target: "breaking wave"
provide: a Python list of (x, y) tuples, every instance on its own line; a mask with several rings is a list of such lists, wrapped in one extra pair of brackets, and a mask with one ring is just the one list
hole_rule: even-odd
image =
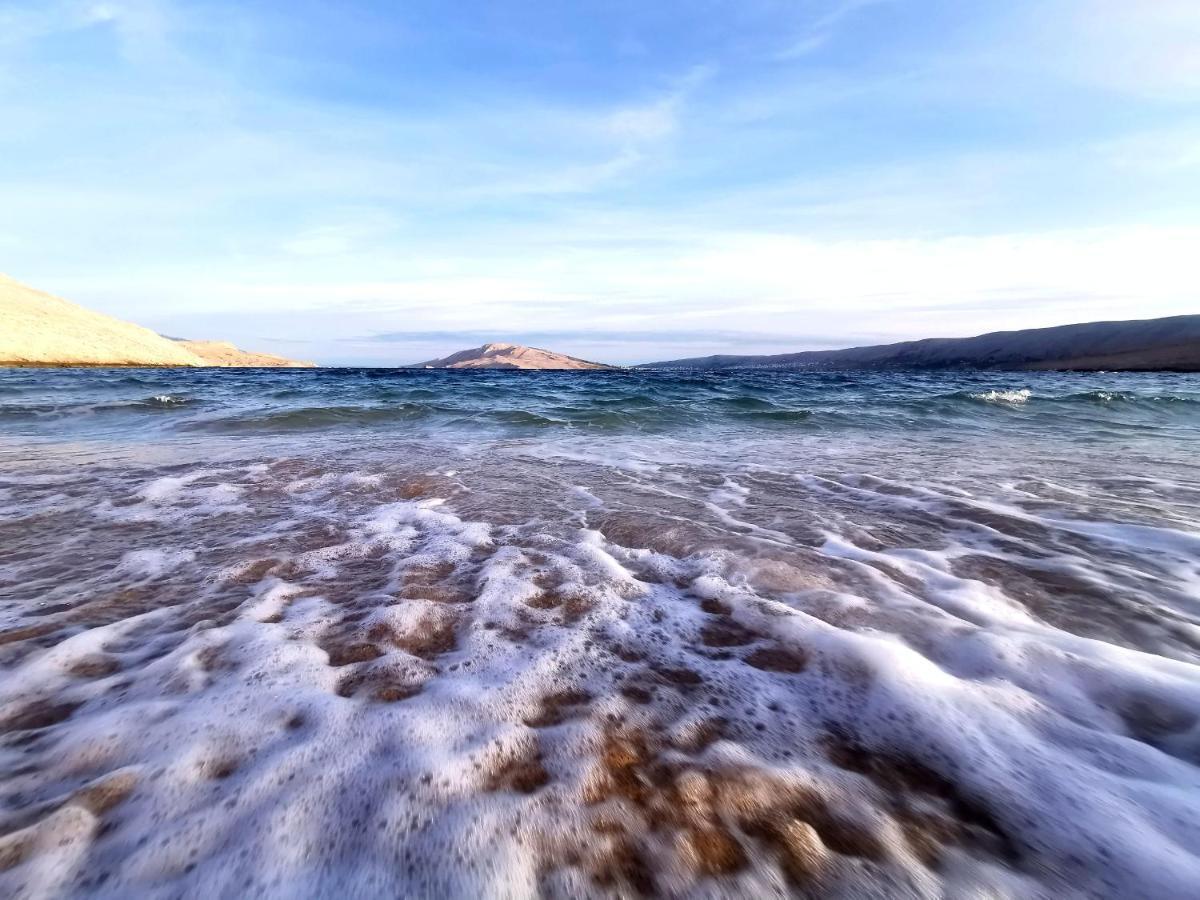
[(1004, 390), (992, 390), (966, 394), (969, 399), (991, 403), (1020, 404), (1026, 403), (1032, 397), (1032, 392), (1028, 389)]

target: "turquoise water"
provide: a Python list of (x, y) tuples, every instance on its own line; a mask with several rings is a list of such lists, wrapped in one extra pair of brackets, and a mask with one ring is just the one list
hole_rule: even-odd
[(4, 896), (817, 896), (1190, 897), (1200, 874), (1200, 377), (1160, 374), (631, 372), (548, 373), (361, 370), (5, 370), (0, 375), (0, 887)]

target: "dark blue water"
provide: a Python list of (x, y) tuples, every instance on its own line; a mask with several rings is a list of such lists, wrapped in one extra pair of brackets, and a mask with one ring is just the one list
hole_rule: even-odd
[(361, 369), (279, 370), (76, 370), (0, 370), (0, 425), (6, 433), (48, 437), (61, 434), (127, 437), (192, 433), (269, 435), (278, 432), (349, 431), (433, 436), (455, 432), (521, 436), (567, 432), (677, 434), (801, 433), (828, 430), (974, 429), (1074, 435), (1084, 440), (1097, 436), (1151, 434), (1186, 438), (1200, 425), (1200, 376), (1165, 374), (968, 373), (845, 372), (835, 373), (627, 371), (615, 372), (480, 372)]

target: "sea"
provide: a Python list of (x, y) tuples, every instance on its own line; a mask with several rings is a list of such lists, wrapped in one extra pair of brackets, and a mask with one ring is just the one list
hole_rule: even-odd
[(1194, 898), (1200, 896), (1200, 375), (996, 372), (585, 371), (0, 369), (0, 897), (418, 897), (635, 897)]

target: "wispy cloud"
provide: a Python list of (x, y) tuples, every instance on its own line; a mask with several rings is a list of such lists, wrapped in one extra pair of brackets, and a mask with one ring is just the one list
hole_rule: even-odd
[(302, 257), (345, 256), (375, 245), (395, 231), (399, 223), (395, 216), (380, 210), (367, 208), (359, 210), (331, 210), (328, 216), (336, 221), (307, 227), (282, 241), (281, 248), (285, 253)]
[[(486, 178), (465, 186), (458, 196), (464, 198), (510, 198), (528, 195), (582, 194), (595, 191), (651, 162), (675, 138), (690, 98), (714, 75), (713, 66), (698, 65), (668, 79), (667, 85), (647, 99), (581, 115), (566, 111), (525, 109), (510, 115), (513, 120), (541, 125), (541, 130), (563, 135), (570, 144), (581, 146), (579, 152), (588, 161), (573, 161), (562, 164), (551, 162), (531, 171), (525, 159), (513, 167), (495, 167)], [(590, 159), (598, 151), (605, 154), (601, 159)]]
[(1200, 5), (1190, 0), (1153, 0), (1149, 2), (1129, 3), (1122, 0), (1070, 0), (1064, 4), (1064, 14), (1047, 28), (1049, 36), (1061, 39), (1057, 57), (1065, 75), (1087, 78), (1098, 84), (1126, 91), (1195, 102), (1200, 96)]
[(0, 8), (0, 47), (18, 47), (58, 35), (89, 30), (109, 31), (116, 39), (123, 54), (130, 59), (160, 57), (169, 46), (171, 7), (163, 0), (50, 0), (35, 4), (6, 4)]
[(777, 60), (794, 60), (816, 52), (826, 45), (834, 36), (839, 25), (854, 15), (869, 7), (894, 2), (894, 0), (838, 0), (810, 21), (804, 23), (798, 36), (786, 47), (774, 55)]

